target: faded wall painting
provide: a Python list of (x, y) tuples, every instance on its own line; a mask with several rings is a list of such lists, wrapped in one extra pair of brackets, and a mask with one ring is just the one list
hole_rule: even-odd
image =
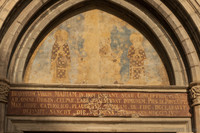
[(169, 83), (168, 77), (164, 66), (160, 58), (150, 43), (142, 34), (129, 24), (113, 15), (99, 10), (91, 10), (70, 18), (59, 25), (48, 34), (38, 46), (31, 58), (25, 73), (24, 81), (28, 83), (54, 83), (77, 84), (120, 84), (143, 85), (168, 85)]

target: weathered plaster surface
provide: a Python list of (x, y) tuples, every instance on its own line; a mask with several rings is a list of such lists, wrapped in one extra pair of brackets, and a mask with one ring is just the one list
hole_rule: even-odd
[(108, 13), (98, 10), (92, 10), (80, 14), (70, 18), (58, 26), (47, 35), (39, 45), (31, 59), (28, 66), (25, 77), (25, 82), (32, 83), (58, 83), (81, 84), (134, 84), (163, 85), (169, 84), (167, 73), (157, 53), (147, 39), (133, 27), (124, 21)]

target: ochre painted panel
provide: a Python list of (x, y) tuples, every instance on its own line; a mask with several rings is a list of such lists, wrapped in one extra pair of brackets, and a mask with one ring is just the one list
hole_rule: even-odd
[(65, 21), (50, 32), (43, 40), (35, 51), (30, 61), (26, 70), (24, 81), (28, 83), (54, 83), (77, 84), (121, 84), (144, 85), (168, 85), (169, 83), (168, 77), (164, 65), (153, 47), (145, 37), (133, 27), (126, 22), (108, 13), (98, 10), (91, 10), (72, 17)]

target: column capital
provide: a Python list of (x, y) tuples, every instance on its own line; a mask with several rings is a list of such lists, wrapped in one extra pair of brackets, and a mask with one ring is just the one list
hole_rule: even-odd
[(193, 86), (190, 90), (190, 96), (192, 100), (193, 104), (192, 102), (192, 107), (195, 106), (200, 105), (200, 85), (196, 85), (198, 86)]
[(10, 84), (9, 86), (8, 82), (0, 80), (0, 102), (7, 103), (8, 101), (8, 93), (10, 88)]

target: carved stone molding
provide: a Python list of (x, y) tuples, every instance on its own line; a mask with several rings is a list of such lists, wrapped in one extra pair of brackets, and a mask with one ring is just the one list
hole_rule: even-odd
[(192, 100), (193, 104), (192, 102), (192, 106), (200, 105), (200, 85), (196, 86), (193, 86), (190, 90), (190, 96)]
[(8, 85), (9, 84), (1, 81), (0, 82), (0, 102), (2, 102), (7, 103), (8, 101), (8, 94), (10, 86)]

